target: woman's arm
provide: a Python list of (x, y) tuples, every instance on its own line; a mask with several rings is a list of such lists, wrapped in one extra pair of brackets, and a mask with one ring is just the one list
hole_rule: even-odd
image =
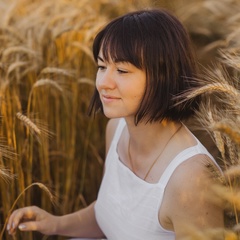
[(56, 227), (58, 236), (59, 235), (61, 235), (75, 237), (101, 238), (105, 236), (104, 235), (98, 225), (95, 217), (95, 213), (94, 208), (95, 202), (85, 208), (74, 213), (62, 216), (58, 222), (58, 224)]
[(198, 155), (181, 164), (176, 170), (166, 189), (164, 198), (167, 200), (164, 205), (167, 209), (162, 210), (168, 212), (169, 227), (176, 233), (176, 239), (181, 239), (191, 235), (193, 233), (201, 232), (201, 234), (210, 229), (222, 228), (224, 227), (223, 212), (223, 208), (219, 206), (213, 201), (214, 197), (213, 187), (216, 182), (213, 178), (211, 170), (206, 167), (207, 163), (205, 155)]

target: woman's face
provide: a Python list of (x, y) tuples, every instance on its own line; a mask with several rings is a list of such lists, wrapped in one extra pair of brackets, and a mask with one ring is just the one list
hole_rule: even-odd
[(145, 71), (137, 68), (133, 65), (128, 62), (120, 62), (106, 61), (103, 57), (101, 50), (98, 56), (98, 69), (96, 79), (96, 85), (103, 107), (104, 114), (109, 118), (134, 117), (138, 109), (144, 94), (146, 86), (146, 75)]

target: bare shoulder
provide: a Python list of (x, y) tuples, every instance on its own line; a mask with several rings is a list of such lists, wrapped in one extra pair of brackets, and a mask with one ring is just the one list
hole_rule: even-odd
[(202, 190), (207, 190), (204, 187), (206, 184), (208, 189), (209, 187), (209, 183), (211, 182), (215, 182), (216, 180), (216, 176), (221, 174), (220, 171), (215, 164), (208, 156), (201, 154), (202, 155), (199, 154), (189, 159), (184, 162), (176, 169), (174, 175), (173, 173), (172, 179), (173, 187), (179, 187), (179, 184), (183, 183), (181, 189), (185, 189), (186, 191), (189, 187), (189, 190), (199, 188)]
[(169, 182), (169, 187), (171, 191), (176, 192), (180, 195), (185, 195), (185, 196), (189, 195), (188, 200), (193, 202), (195, 201), (199, 201), (199, 197), (204, 200), (204, 195), (210, 195), (213, 184), (217, 181), (216, 176), (219, 170), (208, 156), (204, 155), (197, 155), (182, 163), (175, 171), (171, 178)]
[(212, 199), (214, 194), (212, 186), (216, 181), (214, 171), (219, 171), (209, 164), (213, 163), (206, 155), (196, 155), (183, 163), (176, 169), (169, 182), (165, 194), (165, 206), (168, 210), (166, 214), (171, 223), (169, 228), (173, 228), (177, 235), (183, 235), (182, 229), (183, 229), (182, 223), (185, 223), (191, 225), (191, 224), (196, 228), (203, 229), (213, 227), (223, 227), (223, 211)]
[(106, 153), (108, 152), (110, 145), (114, 135), (116, 129), (120, 119), (118, 118), (114, 119), (110, 119), (107, 124), (106, 129)]

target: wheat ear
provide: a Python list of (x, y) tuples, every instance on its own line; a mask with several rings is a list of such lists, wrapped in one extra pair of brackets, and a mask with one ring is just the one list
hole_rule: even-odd
[(233, 129), (229, 126), (227, 124), (223, 123), (219, 122), (221, 123), (215, 123), (213, 127), (214, 130), (220, 131), (228, 135), (236, 144), (240, 145), (240, 132), (238, 130), (234, 129)]
[(19, 112), (17, 112), (16, 115), (16, 117), (20, 120), (27, 126), (32, 130), (39, 135), (41, 135), (41, 132), (39, 128), (26, 116)]
[(239, 97), (239, 91), (235, 89), (235, 88), (228, 84), (222, 83), (211, 83), (213, 84), (208, 84), (205, 86), (201, 87), (190, 93), (187, 97), (187, 99), (190, 99), (205, 93), (209, 92), (223, 92), (229, 94), (231, 96), (235, 97)]

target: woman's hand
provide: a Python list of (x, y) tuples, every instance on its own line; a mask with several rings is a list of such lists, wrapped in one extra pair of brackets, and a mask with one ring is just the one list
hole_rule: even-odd
[(18, 228), (22, 231), (38, 231), (46, 235), (53, 235), (56, 231), (56, 229), (58, 217), (51, 214), (35, 206), (31, 206), (29, 207), (25, 207), (14, 211), (11, 215), (8, 221), (7, 229), (10, 235), (15, 233), (17, 228)]

